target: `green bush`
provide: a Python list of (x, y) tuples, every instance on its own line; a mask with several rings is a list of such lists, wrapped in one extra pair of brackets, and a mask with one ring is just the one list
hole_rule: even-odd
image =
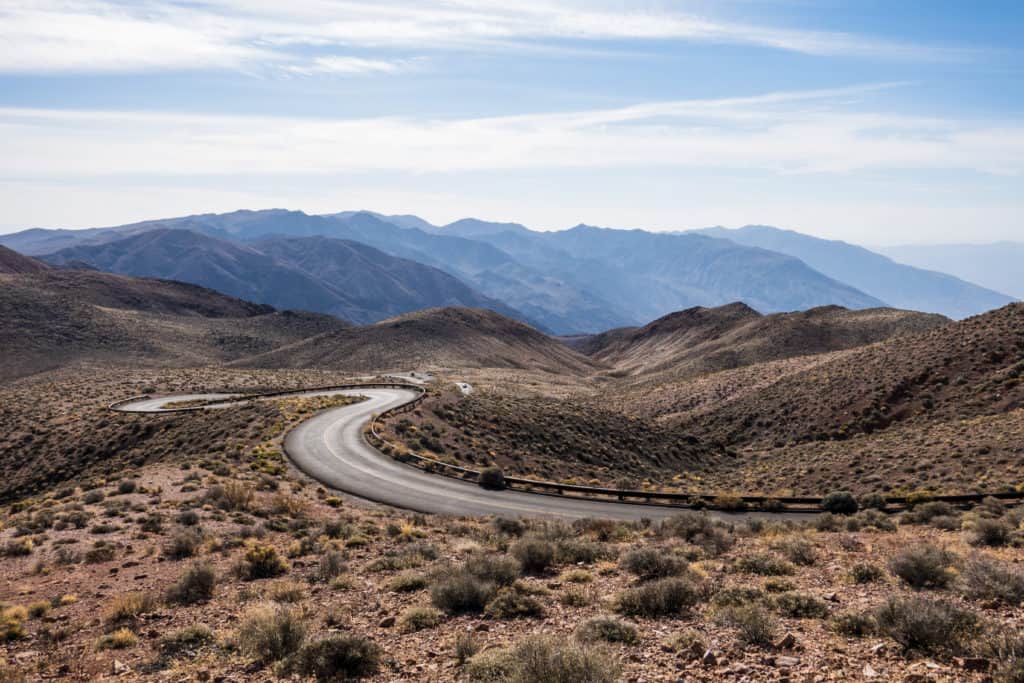
[(350, 633), (344, 633), (327, 637), (305, 644), (296, 654), (288, 667), (303, 676), (312, 677), (321, 682), (349, 680), (364, 678), (374, 675), (379, 670), (382, 654), (381, 648), (370, 639)]
[(188, 605), (207, 601), (212, 598), (216, 587), (217, 579), (212, 566), (204, 563), (196, 563), (187, 569), (169, 591), (167, 597), (168, 601), (184, 605)]
[(400, 630), (407, 633), (413, 632), (435, 627), (444, 621), (444, 614), (439, 610), (432, 607), (414, 606), (405, 610), (399, 618), (398, 623)]
[(825, 618), (829, 612), (828, 606), (823, 600), (808, 594), (797, 592), (789, 592), (773, 596), (772, 603), (781, 614), (791, 618)]
[(929, 544), (922, 544), (907, 549), (890, 559), (890, 571), (915, 590), (928, 589), (940, 589), (948, 587), (956, 576), (951, 567), (956, 559), (955, 555), (945, 550)]
[(238, 633), (238, 646), (243, 654), (264, 663), (281, 660), (297, 651), (304, 641), (308, 628), (307, 621), (299, 609), (276, 604), (253, 607), (243, 616)]
[(522, 594), (512, 589), (503, 589), (486, 606), (485, 611), (488, 616), (497, 619), (506, 619), (530, 617), (540, 617), (544, 615), (544, 609), (541, 603), (533, 597)]
[(962, 652), (979, 630), (979, 620), (974, 613), (962, 609), (947, 601), (933, 600), (918, 596), (906, 598), (891, 598), (877, 610), (875, 617), (880, 633), (891, 638), (902, 646), (905, 651), (916, 651), (928, 654), (947, 652), (954, 654)]
[(495, 584), (488, 581), (484, 581), (465, 571), (456, 571), (440, 574), (434, 579), (430, 590), (431, 600), (434, 606), (453, 614), (477, 612), (481, 611), (494, 596), (496, 591)]
[(513, 556), (518, 559), (524, 572), (532, 574), (541, 574), (553, 563), (555, 555), (555, 545), (549, 541), (534, 537), (527, 537), (519, 540), (511, 546), (510, 551)]
[(704, 600), (707, 594), (707, 588), (697, 580), (691, 577), (669, 577), (648, 582), (621, 592), (616, 598), (615, 605), (617, 611), (628, 616), (639, 616), (648, 617), (671, 616), (683, 614)]
[(619, 679), (621, 667), (617, 659), (603, 647), (549, 636), (531, 636), (504, 650), (489, 650), (474, 656), (467, 664), (466, 670), (470, 680), (494, 683), (613, 683)]
[(582, 642), (588, 643), (600, 641), (610, 643), (620, 643), (632, 645), (639, 643), (639, 635), (637, 629), (634, 625), (622, 620), (607, 616), (599, 616), (590, 619), (579, 625), (575, 631), (575, 637)]
[(826, 495), (822, 502), (822, 509), (833, 514), (851, 515), (857, 512), (860, 506), (855, 496), (849, 491), (838, 491)]
[(687, 571), (688, 564), (668, 551), (660, 548), (646, 547), (629, 551), (620, 561), (620, 566), (627, 571), (637, 576), (641, 581), (645, 581), (679, 575)]

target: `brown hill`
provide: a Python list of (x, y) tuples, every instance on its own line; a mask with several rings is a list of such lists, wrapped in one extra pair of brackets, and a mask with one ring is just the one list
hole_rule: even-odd
[(326, 368), (362, 371), (416, 368), (473, 368), (486, 367), (542, 370), (557, 373), (581, 374), (594, 371), (595, 367), (590, 360), (537, 330), (489, 310), (450, 307), (424, 310), (365, 326), (330, 332), (236, 364), (247, 367)]
[(279, 312), (270, 307), (244, 302), (198, 286), (170, 281), (143, 279), (93, 272), (47, 270), (39, 273), (0, 274), (0, 346), (6, 351), (0, 358), (0, 381), (83, 361), (170, 366), (214, 364), (268, 351), (310, 336), (346, 327), (348, 323), (323, 315), (298, 312)]
[(674, 378), (689, 377), (769, 361), (846, 349), (873, 343), (896, 335), (928, 330), (951, 322), (942, 316), (890, 309), (849, 310), (836, 306), (821, 307), (807, 311), (764, 316), (741, 302), (715, 308), (696, 307), (665, 316), (643, 327), (614, 330), (582, 342), (578, 347), (597, 361), (613, 366), (618, 376), (641, 375), (662, 372)]
[(36, 259), (21, 254), (4, 246), (0, 245), (0, 273), (11, 274), (43, 272), (53, 268), (49, 265)]
[(879, 432), (894, 424), (912, 420), (935, 423), (980, 416), (1003, 414), (1024, 406), (1024, 304), (1012, 304), (996, 311), (913, 335), (906, 335), (842, 353), (789, 374), (701, 414), (692, 414), (683, 422), (734, 444), (776, 444), (845, 439), (857, 434)]

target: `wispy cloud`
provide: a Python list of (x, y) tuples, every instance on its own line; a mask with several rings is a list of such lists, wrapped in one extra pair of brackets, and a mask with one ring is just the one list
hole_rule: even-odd
[(993, 124), (875, 112), (849, 104), (863, 88), (777, 93), (754, 97), (645, 103), (625, 108), (503, 117), (448, 119), (377, 118), (341, 119), (190, 115), (128, 112), (0, 109), (0, 175), (8, 177), (91, 177), (115, 175), (320, 174), (385, 171), (443, 173), (460, 171), (577, 168), (694, 168), (756, 170), (774, 173), (846, 173), (869, 169), (940, 169), (1005, 174), (1024, 173), (1024, 128), (1017, 123)]
[(317, 57), (308, 64), (287, 66), (287, 70), (293, 73), (308, 75), (321, 74), (365, 75), (382, 74), (394, 74), (410, 71), (422, 65), (423, 59), (409, 59), (387, 60), (340, 56), (330, 56), (328, 57)]
[[(895, 59), (946, 59), (963, 54), (947, 48), (883, 40), (845, 33), (798, 30), (732, 22), (670, 10), (633, 9), (596, 0), (523, 0), (513, 3), (484, 0), (293, 0), (284, 4), (267, 0), (222, 0), (157, 2), (153, 0), (8, 0), (0, 6), (0, 72), (104, 71), (260, 67), (327, 72), (333, 63), (335, 73), (391, 73), (385, 68), (364, 68), (383, 60), (348, 53), (354, 49), (369, 51), (382, 49), (421, 50), (455, 49), (502, 50), (589, 41), (682, 41), (751, 45), (817, 55), (857, 55)], [(321, 57), (311, 62), (300, 53), (309, 47), (345, 49), (346, 55)]]

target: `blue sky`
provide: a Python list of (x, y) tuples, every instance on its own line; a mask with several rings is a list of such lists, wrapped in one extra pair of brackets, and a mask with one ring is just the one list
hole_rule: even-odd
[(1024, 47), (1024, 5), (1018, 2), (895, 2), (812, 0), (685, 2), (425, 0), (197, 0), (166, 2), (99, 0), (5, 0), (0, 12), (0, 232), (33, 226), (84, 227), (198, 212), (277, 207), (323, 212), (362, 208), (419, 215), (439, 223), (470, 215), (550, 230), (585, 223), (662, 230), (764, 223), (866, 244), (1024, 240)]

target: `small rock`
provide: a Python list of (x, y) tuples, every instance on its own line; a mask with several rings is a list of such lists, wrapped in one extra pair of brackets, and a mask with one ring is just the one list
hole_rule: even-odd
[(710, 650), (708, 650), (702, 655), (701, 662), (703, 666), (709, 668), (717, 666), (718, 660), (714, 653)]
[(871, 648), (870, 652), (873, 656), (877, 656), (884, 653), (886, 649), (886, 643), (878, 643)]
[(111, 673), (116, 676), (120, 676), (131, 672), (130, 667), (117, 659), (113, 659)]
[(835, 603), (841, 602), (840, 601), (838, 593), (832, 592), (826, 596), (826, 600)]
[(798, 665), (800, 660), (797, 657), (782, 656), (775, 658), (774, 664), (776, 667), (785, 668), (792, 668)]
[(774, 645), (776, 649), (789, 649), (793, 648), (796, 644), (796, 637), (792, 633), (788, 633)]
[(879, 673), (869, 664), (865, 664), (862, 671), (863, 678), (875, 678), (879, 676)]
[(393, 616), (387, 616), (380, 620), (378, 624), (379, 628), (389, 628), (393, 626), (396, 622), (396, 618)]

